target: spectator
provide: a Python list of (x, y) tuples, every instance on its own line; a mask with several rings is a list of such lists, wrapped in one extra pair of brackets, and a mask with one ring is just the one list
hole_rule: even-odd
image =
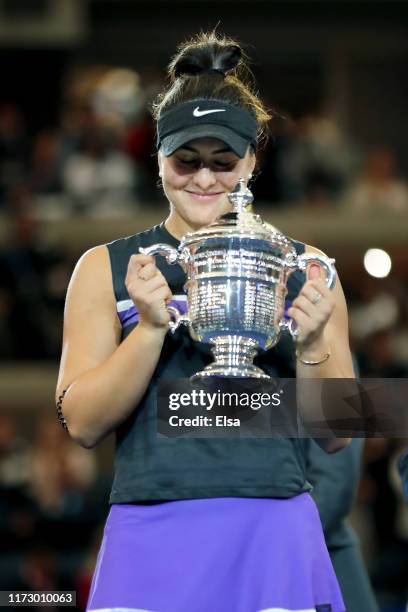
[[(282, 203), (303, 204), (321, 208), (331, 207), (340, 196), (348, 183), (355, 155), (354, 150), (336, 123), (331, 119), (321, 114), (307, 114), (295, 121), (289, 119), (277, 122), (273, 135), (273, 141), (265, 151), (261, 165), (261, 173), (256, 186), (256, 190), (261, 199), (276, 200)], [(278, 120), (283, 118), (278, 116)]]
[(395, 154), (385, 146), (378, 146), (369, 150), (361, 176), (357, 178), (346, 197), (345, 206), (354, 212), (370, 214), (381, 213), (408, 214), (408, 188), (407, 183), (397, 177)]
[(31, 160), (30, 177), (30, 185), (33, 192), (39, 194), (60, 193), (62, 189), (61, 174), (61, 136), (58, 131), (49, 129), (41, 132), (35, 137)]
[(134, 194), (136, 178), (133, 165), (129, 157), (123, 153), (120, 149), (113, 132), (95, 126), (87, 131), (82, 137), (78, 151), (69, 156), (65, 163), (62, 173), (64, 189), (71, 199), (76, 210), (80, 212), (87, 212), (98, 216), (103, 215), (117, 215), (129, 212), (134, 204)]
[(0, 293), (3, 306), (3, 323), (0, 327), (9, 332), (6, 338), (10, 352), (3, 356), (12, 359), (42, 359), (54, 357), (60, 348), (60, 338), (55, 331), (62, 318), (64, 293), (69, 273), (68, 265), (61, 250), (45, 242), (41, 234), (39, 220), (35, 217), (30, 193), (25, 184), (14, 186), (9, 197), (11, 234), (9, 243), (0, 251)]

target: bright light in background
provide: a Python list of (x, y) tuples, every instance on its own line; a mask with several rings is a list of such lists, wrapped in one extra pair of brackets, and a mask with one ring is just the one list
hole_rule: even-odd
[(93, 99), (93, 106), (97, 114), (106, 117), (116, 117), (126, 122), (132, 121), (141, 111), (144, 106), (145, 101), (144, 92), (141, 86), (140, 77), (138, 73), (133, 70), (122, 68), (114, 68), (107, 71), (96, 86)]
[(364, 260), (364, 266), (367, 272), (372, 276), (378, 278), (383, 278), (388, 276), (392, 266), (392, 262), (390, 257), (388, 253), (384, 250), (374, 248), (376, 249), (370, 249), (365, 253)]

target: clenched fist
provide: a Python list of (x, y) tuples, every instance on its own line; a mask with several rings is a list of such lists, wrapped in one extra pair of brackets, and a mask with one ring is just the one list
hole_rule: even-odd
[(292, 306), (288, 311), (288, 315), (296, 321), (300, 333), (297, 342), (305, 348), (321, 340), (323, 336), (324, 329), (331, 316), (335, 306), (335, 302), (332, 291), (328, 288), (324, 280), (323, 273), (318, 265), (310, 264), (307, 274), (307, 280), (303, 286), (299, 294), (293, 302)]
[(154, 257), (142, 254), (133, 254), (129, 261), (125, 283), (127, 290), (139, 313), (140, 322), (147, 326), (167, 330), (170, 316), (167, 310), (166, 303), (172, 299), (172, 294), (165, 278), (156, 265)]

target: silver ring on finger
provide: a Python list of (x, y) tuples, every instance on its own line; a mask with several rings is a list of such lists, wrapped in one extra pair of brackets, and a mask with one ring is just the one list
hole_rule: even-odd
[(322, 298), (322, 294), (316, 291), (315, 295), (314, 296), (311, 301), (314, 305), (318, 304), (321, 300)]

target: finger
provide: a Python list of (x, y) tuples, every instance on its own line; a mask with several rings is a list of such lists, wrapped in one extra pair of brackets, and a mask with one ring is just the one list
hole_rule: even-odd
[(144, 265), (139, 269), (137, 274), (139, 278), (146, 281), (152, 279), (157, 274), (158, 270), (156, 266), (155, 262), (153, 263), (149, 263), (145, 265)]
[(141, 262), (144, 265), (149, 263), (153, 263), (156, 261), (155, 257), (151, 255), (147, 255), (143, 253), (136, 253), (131, 256), (131, 258), (134, 258)]
[(303, 286), (299, 294), (300, 295), (304, 295), (308, 298), (312, 300), (315, 298), (317, 293), (326, 299), (331, 298), (332, 294), (331, 290), (327, 286), (324, 281), (318, 279), (316, 280), (311, 280), (306, 282)]
[(134, 254), (130, 257), (128, 265), (128, 268), (135, 268), (140, 269), (140, 267), (148, 264), (155, 263), (155, 260), (153, 256), (151, 256), (140, 253), (141, 254)]
[(157, 289), (164, 286), (168, 288), (168, 285), (166, 281), (163, 277), (159, 275), (155, 275), (155, 276), (148, 280), (147, 281), (141, 280), (141, 288), (144, 294), (149, 294), (153, 292)]
[(127, 278), (126, 285), (127, 291), (131, 295), (133, 299), (140, 300), (146, 302), (148, 297), (150, 297), (151, 292), (155, 291), (158, 288), (164, 286), (168, 286), (166, 281), (162, 276), (156, 275), (151, 279), (147, 281), (143, 280), (136, 276), (130, 279)]
[[(304, 286), (296, 299), (301, 298), (305, 299), (314, 307), (324, 307), (328, 300), (328, 296), (324, 293), (312, 285)], [(331, 300), (328, 301), (331, 302)]]
[(292, 306), (288, 311), (288, 315), (295, 321), (299, 330), (299, 339), (304, 337), (305, 334), (309, 333), (311, 326), (311, 321), (310, 317), (298, 308)]
[(330, 317), (332, 311), (332, 307), (326, 304), (320, 307), (316, 305), (311, 304), (310, 308), (305, 306), (305, 309), (303, 299), (299, 302), (303, 302), (302, 305), (293, 303), (292, 307), (288, 311), (289, 316), (293, 317), (297, 323), (302, 326), (302, 330), (305, 334), (311, 332), (326, 324), (326, 323)]
[(310, 298), (304, 295), (299, 295), (293, 302), (292, 307), (297, 308), (310, 317), (313, 318), (317, 305), (315, 305)]
[(324, 278), (324, 274), (322, 269), (321, 266), (316, 263), (312, 263), (308, 265), (306, 276), (308, 280), (313, 280), (321, 278)]
[(150, 294), (149, 299), (151, 303), (162, 300), (165, 302), (171, 301), (172, 297), (173, 297), (170, 290), (169, 290), (168, 286), (166, 287), (160, 287), (154, 291)]
[(312, 303), (314, 300), (316, 304), (316, 298), (317, 294), (321, 294), (322, 298), (318, 299), (318, 303), (315, 305), (319, 306), (319, 311), (327, 314), (332, 312), (335, 307), (335, 299), (333, 294), (331, 290), (324, 284), (319, 281), (313, 281), (308, 290), (311, 289), (313, 292)]

